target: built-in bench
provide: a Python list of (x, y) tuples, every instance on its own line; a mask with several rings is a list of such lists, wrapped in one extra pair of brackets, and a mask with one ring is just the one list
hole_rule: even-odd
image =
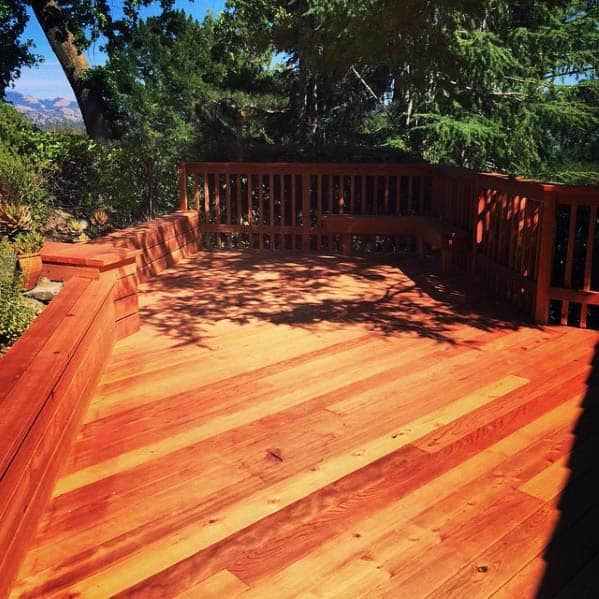
[(79, 427), (81, 419), (116, 341), (135, 332), (140, 326), (137, 289), (138, 281), (146, 280), (198, 250), (197, 214), (178, 212), (104, 237), (97, 241), (83, 244), (46, 243), (41, 251), (44, 277), (66, 282), (62, 290), (0, 361), (0, 597), (7, 595), (53, 489), (57, 475)]
[(352, 235), (366, 235), (413, 236), (417, 241), (417, 251), (420, 256), (424, 255), (425, 244), (429, 245), (433, 250), (439, 250), (441, 254), (441, 263), (442, 271), (447, 273), (451, 268), (453, 251), (466, 249), (469, 237), (467, 233), (459, 228), (432, 217), (420, 216), (383, 216), (336, 214), (330, 214), (321, 216), (322, 229), (325, 234), (341, 234), (343, 256), (352, 254)]
[(12, 581), (36, 529), (40, 517), (47, 504), (57, 475), (79, 426), (80, 420), (115, 343), (116, 327), (114, 293), (118, 281), (114, 272), (95, 279), (71, 276), (60, 292), (0, 361), (0, 597), (7, 596)]

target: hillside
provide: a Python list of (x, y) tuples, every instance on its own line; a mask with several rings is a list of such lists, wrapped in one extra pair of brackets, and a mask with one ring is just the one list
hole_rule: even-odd
[(59, 123), (67, 122), (75, 124), (82, 123), (82, 117), (77, 103), (68, 99), (59, 97), (44, 99), (34, 97), (22, 94), (11, 90), (7, 90), (6, 95), (6, 100), (14, 105), (17, 110), (28, 117), (35, 123), (41, 126), (48, 126)]

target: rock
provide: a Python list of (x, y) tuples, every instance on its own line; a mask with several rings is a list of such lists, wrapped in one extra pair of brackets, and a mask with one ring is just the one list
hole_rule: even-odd
[(36, 287), (24, 294), (26, 296), (45, 303), (48, 303), (59, 293), (63, 286), (63, 282), (55, 282), (45, 278), (41, 278)]

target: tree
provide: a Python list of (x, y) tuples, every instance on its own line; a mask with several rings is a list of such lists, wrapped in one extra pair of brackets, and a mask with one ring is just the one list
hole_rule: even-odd
[(297, 120), (308, 126), (298, 127), (297, 136), (305, 142), (307, 129), (322, 131), (318, 138), (401, 149), (425, 160), (530, 175), (549, 172), (565, 160), (588, 160), (597, 145), (598, 117), (596, 83), (599, 44), (598, 5), (591, 0), (518, 0), (514, 3), (503, 0), (436, 0), (428, 3), (417, 0), (230, 0), (228, 9), (250, 23), (257, 40), (272, 44), (276, 51), (284, 53), (294, 74), (293, 98)]
[[(111, 94), (111, 87), (107, 71), (102, 68), (91, 68), (84, 54), (91, 42), (100, 39), (104, 40), (106, 50), (109, 56), (124, 43), (135, 27), (140, 8), (152, 4), (156, 0), (126, 0), (123, 4), (123, 15), (116, 18), (110, 3), (105, 0), (27, 0), (59, 61), (72, 88), (80, 108), (88, 134), (97, 141), (111, 138), (115, 135), (114, 126), (115, 115)], [(27, 17), (23, 3), (19, 0), (2, 0), (10, 9), (13, 21), (13, 31), (22, 32)], [(28, 46), (14, 39), (7, 40), (13, 54), (26, 52)], [(172, 10), (173, 0), (161, 0), (160, 4), (164, 11)], [(17, 64), (25, 64), (22, 57)], [(14, 66), (10, 72), (17, 74)], [(25, 59), (31, 61), (25, 53)]]
[(107, 114), (106, 99), (104, 92), (93, 72), (81, 48), (83, 40), (75, 38), (78, 30), (74, 30), (66, 15), (65, 9), (59, 6), (55, 0), (32, 0), (31, 5), (52, 49), (57, 57), (70, 84), (79, 105), (88, 134), (96, 140), (103, 140), (112, 137), (111, 117)]
[(21, 39), (27, 22), (27, 15), (25, 7), (22, 3), (15, 3), (11, 0), (0, 0), (0, 100), (4, 97), (5, 90), (13, 80), (19, 77), (21, 68), (33, 65), (38, 58), (31, 52), (31, 41)]

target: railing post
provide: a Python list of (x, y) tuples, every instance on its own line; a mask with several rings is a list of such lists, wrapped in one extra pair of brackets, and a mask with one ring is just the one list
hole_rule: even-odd
[(179, 163), (178, 166), (179, 193), (179, 211), (187, 211), (188, 209), (187, 175), (185, 163)]
[(540, 235), (538, 253), (538, 262), (534, 312), (534, 319), (537, 324), (547, 324), (549, 320), (549, 290), (551, 283), (553, 260), (553, 249), (555, 236), (557, 201), (557, 194), (555, 190), (551, 188), (544, 188), (543, 195), (540, 229)]
[(302, 252), (310, 252), (310, 230), (311, 226), (310, 203), (310, 193), (311, 177), (309, 172), (306, 168), (302, 173)]
[(473, 175), (473, 189), (472, 198), (473, 206), (471, 207), (472, 227), (472, 242), (471, 265), (471, 272), (474, 279), (477, 275), (477, 265), (478, 245), (482, 242), (483, 229), (483, 225), (481, 220), (484, 209), (484, 202), (481, 204), (482, 189), (480, 180), (478, 175)]

